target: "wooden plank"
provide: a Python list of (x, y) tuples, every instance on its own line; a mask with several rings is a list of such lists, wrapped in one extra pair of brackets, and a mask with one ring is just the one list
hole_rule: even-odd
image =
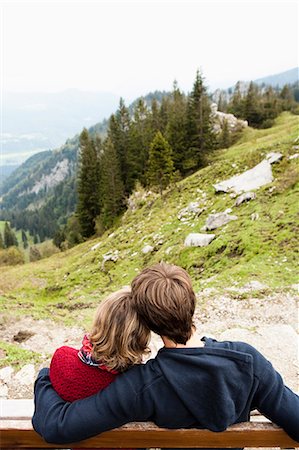
[[(225, 431), (220, 433), (214, 433), (208, 430), (192, 429), (183, 429), (173, 430), (160, 428), (151, 423), (131, 423), (120, 428), (103, 433), (93, 438), (77, 443), (67, 444), (67, 447), (94, 448), (107, 447), (132, 448), (149, 447), (160, 447), (185, 448), (192, 447), (199, 448), (208, 447), (212, 448), (223, 447), (278, 447), (299, 448), (299, 444), (294, 441), (281, 429), (270, 423), (249, 423), (237, 424), (230, 427)], [(21, 420), (13, 421), (2, 420), (0, 424), (1, 449), (12, 448), (66, 448), (66, 445), (48, 444), (33, 430), (30, 422)]]
[(34, 403), (33, 399), (0, 399), (0, 419), (4, 418), (7, 419), (29, 419), (32, 417), (34, 410)]

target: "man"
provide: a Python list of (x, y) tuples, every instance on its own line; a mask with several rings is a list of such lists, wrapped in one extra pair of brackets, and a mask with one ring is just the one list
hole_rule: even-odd
[(260, 353), (248, 344), (235, 342), (219, 342), (205, 338), (201, 339), (196, 335), (193, 320), (196, 299), (189, 276), (182, 268), (162, 263), (144, 270), (132, 281), (132, 300), (141, 319), (148, 327), (162, 337), (164, 345), (156, 357), (143, 365), (139, 365), (120, 376), (108, 387), (94, 396), (72, 403), (65, 403), (52, 388), (46, 368), (41, 371), (35, 384), (35, 412), (33, 418), (33, 426), (47, 441), (62, 444), (79, 441), (132, 421), (154, 421), (158, 426), (172, 428), (205, 428), (215, 431), (225, 430), (229, 425), (249, 420), (250, 411), (257, 408), (263, 414), (283, 428), (291, 437), (299, 442), (299, 397), (285, 386), (280, 376)]

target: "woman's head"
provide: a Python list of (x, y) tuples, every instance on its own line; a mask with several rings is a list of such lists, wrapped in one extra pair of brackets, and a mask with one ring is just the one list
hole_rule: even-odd
[(125, 370), (134, 364), (141, 362), (143, 354), (148, 352), (148, 345), (150, 337), (150, 332), (146, 325), (142, 324), (138, 318), (137, 313), (133, 307), (130, 288), (126, 287), (112, 294), (102, 301), (97, 310), (90, 335), (90, 340), (93, 346), (92, 354), (95, 359), (101, 361), (109, 369), (120, 371), (120, 372)]

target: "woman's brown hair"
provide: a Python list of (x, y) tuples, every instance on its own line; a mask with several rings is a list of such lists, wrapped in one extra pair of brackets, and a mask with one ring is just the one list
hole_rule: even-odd
[(112, 294), (102, 301), (97, 310), (90, 335), (90, 340), (93, 346), (92, 354), (94, 358), (104, 364), (108, 369), (122, 372), (134, 364), (141, 363), (143, 354), (148, 353), (148, 345), (150, 337), (150, 332), (147, 326), (141, 322), (132, 304), (131, 290), (128, 286)]
[(196, 303), (196, 299), (191, 280), (188, 274), (183, 268), (176, 266), (167, 264), (162, 262), (151, 267), (145, 269), (132, 281), (132, 299), (135, 308), (144, 324), (150, 329), (161, 336), (165, 336), (177, 343), (184, 344), (190, 339), (194, 327), (193, 318)]

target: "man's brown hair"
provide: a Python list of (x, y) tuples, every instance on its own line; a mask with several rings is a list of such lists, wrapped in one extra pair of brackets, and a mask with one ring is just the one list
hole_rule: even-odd
[(193, 328), (193, 318), (195, 307), (196, 299), (191, 280), (188, 274), (183, 268), (176, 266), (167, 264), (162, 262), (151, 267), (144, 269), (132, 282), (132, 301), (136, 310), (144, 324), (153, 331), (161, 336), (165, 336), (177, 343), (184, 344), (188, 341), (192, 334)]

